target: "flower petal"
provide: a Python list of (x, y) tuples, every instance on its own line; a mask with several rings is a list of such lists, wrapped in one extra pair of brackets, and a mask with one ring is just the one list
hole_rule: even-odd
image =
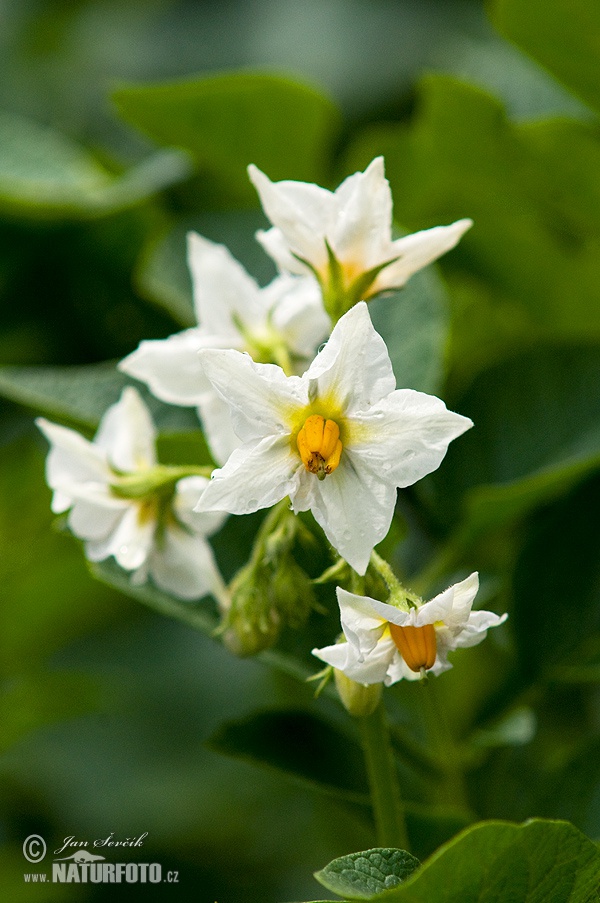
[(214, 471), (212, 478), (195, 508), (196, 512), (217, 511), (226, 511), (233, 514), (247, 514), (263, 508), (269, 507), (280, 501), (290, 493), (294, 484), (294, 470), (299, 464), (297, 457), (292, 454), (288, 436), (269, 436), (257, 444), (247, 445), (234, 451), (228, 461), (222, 469)]
[[(209, 341), (200, 328), (192, 328), (162, 340), (143, 341), (136, 350), (119, 363), (118, 368), (133, 377), (147, 384), (153, 394), (167, 403), (187, 406), (198, 405), (205, 394), (211, 391), (211, 385), (204, 373), (198, 353), (201, 348), (210, 347), (221, 347), (224, 342)], [(231, 347), (231, 343), (227, 343), (226, 347)]]
[(230, 406), (211, 386), (210, 390), (204, 394), (198, 405), (197, 411), (203, 427), (204, 434), (212, 456), (217, 463), (224, 464), (234, 450), (243, 444), (233, 429)]
[(350, 643), (341, 643), (319, 649), (313, 649), (311, 653), (341, 671), (350, 679), (362, 684), (368, 685), (383, 682), (394, 657), (395, 648), (392, 642), (384, 640), (375, 647), (369, 656), (363, 659), (359, 658), (355, 649)]
[(71, 485), (91, 481), (103, 483), (110, 479), (110, 471), (107, 465), (105, 452), (98, 448), (75, 431), (38, 417), (35, 423), (48, 440), (51, 446), (46, 462), (46, 479), (48, 484), (55, 492), (52, 509), (56, 513), (61, 513), (71, 506), (71, 497), (65, 488)]
[(220, 530), (227, 517), (225, 512), (195, 512), (195, 506), (211, 481), (201, 476), (190, 476), (178, 481), (175, 488), (175, 492), (172, 504), (173, 510), (178, 520), (196, 534), (202, 536), (209, 536)]
[(193, 535), (178, 527), (172, 526), (167, 529), (162, 536), (160, 545), (154, 546), (149, 557), (148, 570), (153, 580), (160, 589), (184, 599), (198, 599), (211, 593), (217, 598), (223, 598), (226, 593), (225, 586), (217, 568), (212, 550), (207, 541), (197, 535)]
[(188, 263), (192, 278), (195, 310), (198, 322), (206, 333), (230, 339), (229, 347), (238, 347), (239, 333), (232, 316), (239, 315), (244, 322), (250, 323), (264, 319), (264, 306), (261, 302), (259, 286), (224, 245), (214, 243), (194, 232), (188, 232)]
[(343, 631), (349, 643), (356, 649), (360, 656), (367, 654), (374, 648), (379, 641), (387, 625), (386, 619), (379, 616), (374, 609), (373, 602), (371, 598), (351, 593), (338, 586), (336, 590), (340, 613), (340, 618)]
[(365, 573), (373, 549), (388, 533), (395, 506), (396, 492), (394, 487), (374, 479), (363, 469), (355, 469), (347, 454), (339, 467), (321, 482), (305, 470), (300, 471), (296, 487), (290, 494), (295, 512), (310, 509), (331, 543), (341, 556), (360, 574)]
[(207, 377), (231, 408), (234, 432), (244, 441), (285, 433), (289, 434), (289, 415), (307, 403), (307, 387), (299, 377), (287, 377), (277, 365), (255, 363), (248, 355), (232, 350), (220, 350), (208, 349), (199, 353)]
[(285, 181), (274, 183), (254, 165), (250, 165), (248, 169), (249, 177), (258, 192), (263, 209), (272, 224), (281, 230), (292, 252), (307, 260), (318, 270), (327, 265), (328, 260), (324, 239), (327, 224), (334, 209), (334, 199), (332, 193), (312, 183)]
[(448, 226), (440, 226), (410, 234), (391, 243), (390, 258), (400, 258), (381, 271), (370, 290), (370, 294), (402, 287), (413, 274), (455, 247), (463, 235), (474, 223), (469, 219), (462, 219)]
[(305, 375), (309, 380), (317, 380), (319, 397), (333, 397), (349, 417), (356, 411), (367, 410), (395, 389), (396, 382), (385, 342), (373, 327), (366, 303), (360, 302), (348, 311), (336, 324), (326, 345), (318, 354)]
[(331, 321), (324, 308), (321, 293), (315, 279), (308, 277), (280, 276), (263, 290), (264, 298), (272, 312), (272, 324), (292, 353), (312, 360), (320, 344), (328, 338), (331, 328)]
[(140, 518), (138, 505), (129, 505), (117, 525), (115, 530), (102, 540), (93, 540), (86, 542), (85, 549), (87, 557), (93, 561), (103, 560), (112, 555), (120, 566), (126, 570), (136, 570), (146, 563), (149, 554), (153, 543), (156, 524), (153, 518)]
[(73, 534), (82, 539), (89, 540), (97, 540), (104, 539), (112, 533), (125, 511), (131, 503), (124, 499), (119, 499), (112, 495), (107, 487), (101, 484), (93, 483), (85, 483), (73, 487), (72, 500), (72, 507), (68, 519), (68, 524)]
[(273, 260), (281, 273), (305, 276), (312, 274), (312, 270), (291, 253), (289, 246), (283, 233), (280, 229), (274, 227), (267, 230), (258, 230), (255, 235), (256, 239), (262, 246), (265, 251)]
[(486, 637), (488, 628), (498, 626), (506, 621), (508, 614), (504, 614), (500, 616), (488, 611), (483, 610), (479, 610), (471, 613), (465, 626), (462, 630), (454, 639), (452, 648), (467, 648), (476, 645)]
[(409, 389), (395, 390), (371, 409), (354, 417), (348, 441), (354, 458), (377, 479), (386, 480), (399, 488), (411, 485), (438, 467), (445, 456), (449, 443), (473, 425), (471, 420), (448, 410), (440, 399)]
[(376, 157), (364, 172), (355, 173), (342, 182), (336, 191), (334, 197), (337, 209), (335, 221), (328, 233), (329, 243), (337, 258), (344, 263), (352, 263), (357, 275), (362, 271), (366, 271), (394, 256), (391, 239), (392, 211), (392, 200), (390, 186), (384, 174), (383, 157)]
[[(443, 620), (448, 627), (454, 628), (458, 627), (463, 628), (468, 622), (471, 612), (472, 605), (479, 588), (479, 580), (478, 573), (474, 572), (462, 581), (452, 586), (443, 593), (435, 597), (428, 605), (432, 607), (432, 623), (437, 620)], [(451, 602), (450, 609), (442, 615), (438, 614), (434, 604), (449, 595)]]
[(101, 420), (99, 428), (94, 440), (94, 444), (105, 450), (111, 463), (121, 471), (130, 472), (154, 466), (156, 462), (155, 441), (155, 428), (149, 412), (136, 389), (126, 386), (119, 401), (107, 409)]

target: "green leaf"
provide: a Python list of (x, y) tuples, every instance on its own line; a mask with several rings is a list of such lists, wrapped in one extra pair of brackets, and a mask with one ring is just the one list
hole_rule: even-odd
[(438, 391), (443, 377), (443, 367), (448, 328), (448, 299), (441, 280), (432, 266), (413, 276), (401, 291), (377, 298), (369, 303), (369, 309), (374, 326), (386, 341), (398, 387), (409, 388), (431, 393)]
[(595, 476), (579, 487), (566, 498), (539, 513), (532, 523), (516, 565), (513, 581), (514, 602), (513, 623), (523, 673), (529, 677), (541, 674), (551, 677), (554, 667), (567, 665), (576, 673), (578, 663), (582, 658), (582, 649), (600, 640), (600, 528), (598, 518), (589, 516), (600, 506), (600, 476)]
[(348, 169), (362, 168), (379, 152), (386, 156), (386, 171), (395, 198), (395, 216), (413, 230), (443, 224), (468, 215), (475, 223), (454, 251), (440, 259), (442, 268), (461, 267), (458, 291), (452, 293), (450, 364), (452, 381), (466, 381), (491, 359), (514, 353), (516, 347), (530, 347), (535, 340), (589, 339), (600, 336), (600, 246), (595, 237), (600, 231), (600, 142), (596, 128), (587, 122), (563, 120), (518, 124), (509, 121), (501, 104), (487, 93), (449, 77), (431, 76), (421, 82), (417, 110), (409, 126), (394, 124), (371, 127), (356, 141), (350, 153)]
[(89, 675), (64, 671), (45, 671), (37, 673), (28, 673), (0, 684), (0, 753), (5, 751), (29, 733), (47, 725), (83, 714), (98, 708), (99, 702), (99, 694), (97, 684)]
[[(50, 490), (44, 485), (44, 463), (41, 436), (30, 434), (0, 446), (0, 545), (2, 549), (0, 566), (0, 681), (6, 680), (5, 689), (15, 701), (19, 698), (18, 681), (23, 680), (23, 672), (40, 675), (46, 661), (76, 638), (102, 628), (127, 609), (118, 597), (90, 579), (83, 562), (80, 548), (66, 537), (51, 529)], [(62, 702), (47, 699), (47, 705), (53, 710)], [(7, 682), (15, 680), (14, 688)]]
[(208, 741), (211, 748), (223, 754), (243, 759), (289, 775), (302, 784), (355, 803), (369, 804), (368, 783), (361, 750), (354, 740), (321, 719), (307, 712), (286, 710), (255, 713), (244, 719), (222, 725)]
[(476, 426), (450, 447), (446, 460), (432, 481), (439, 488), (438, 511), (445, 505), (449, 517), (463, 503), (465, 513), (465, 540), (506, 523), (565, 491), (600, 465), (600, 349), (583, 345), (574, 347), (536, 348), (501, 363), (480, 374), (469, 389), (453, 403), (455, 409), (472, 418)]
[(598, 39), (600, 32), (600, 6), (587, 0), (532, 0), (526, 3), (515, 0), (495, 0), (491, 8), (492, 19), (498, 30), (545, 66), (556, 76), (597, 110), (600, 110), (600, 45)]
[(211, 189), (223, 204), (223, 195), (244, 203), (256, 201), (256, 194), (247, 177), (246, 167), (253, 162), (274, 180), (287, 179), (322, 182), (325, 177), (332, 144), (339, 127), (339, 114), (333, 103), (312, 88), (279, 76), (256, 73), (230, 73), (155, 85), (121, 86), (113, 93), (113, 99), (124, 118), (161, 144), (182, 148), (190, 152), (201, 172), (211, 179)]
[(470, 827), (437, 851), (398, 888), (372, 898), (387, 903), (506, 903), (546, 903), (551, 900), (562, 903), (590, 903), (598, 889), (598, 877), (600, 873), (600, 850), (593, 842), (569, 823), (536, 819), (520, 825), (501, 822), (483, 822)]
[(181, 180), (188, 175), (191, 166), (185, 154), (175, 151), (162, 151), (119, 177), (110, 174), (83, 148), (50, 128), (8, 113), (0, 112), (0, 212), (14, 216), (50, 218), (85, 218), (101, 216), (125, 209), (145, 200), (158, 191)]
[(361, 852), (355, 853), (335, 859), (323, 869), (314, 873), (314, 877), (326, 888), (341, 896), (345, 896), (351, 899), (371, 899), (382, 891), (395, 887), (408, 877), (420, 864), (419, 860), (404, 850), (388, 848), (376, 848)]
[(224, 244), (235, 258), (241, 262), (252, 276), (262, 285), (268, 283), (275, 275), (274, 264), (255, 239), (255, 233), (258, 229), (268, 227), (268, 222), (262, 212), (254, 210), (216, 211), (197, 215), (178, 222), (145, 249), (136, 272), (136, 281), (141, 294), (164, 308), (182, 325), (187, 327), (197, 324), (193, 308), (192, 285), (186, 258), (186, 236), (190, 229), (217, 243)]
[[(32, 408), (49, 417), (66, 420), (89, 429), (95, 429), (108, 406), (118, 401), (124, 386), (133, 382), (116, 368), (116, 362), (111, 362), (90, 365), (58, 367), (48, 366), (34, 367), (0, 366), (0, 395)], [(199, 430), (199, 423), (194, 410), (164, 404), (156, 399), (137, 382), (136, 387), (149, 407), (158, 429), (162, 433), (189, 433)]]

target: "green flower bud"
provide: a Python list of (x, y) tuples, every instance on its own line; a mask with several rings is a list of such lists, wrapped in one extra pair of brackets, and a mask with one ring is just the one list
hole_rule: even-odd
[(366, 685), (358, 683), (350, 679), (341, 671), (334, 668), (334, 678), (337, 691), (344, 706), (353, 717), (363, 717), (372, 714), (378, 706), (381, 697), (382, 687), (381, 683)]

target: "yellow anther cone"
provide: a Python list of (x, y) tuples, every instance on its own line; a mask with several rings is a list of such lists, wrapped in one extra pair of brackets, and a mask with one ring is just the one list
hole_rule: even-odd
[(407, 625), (403, 627), (389, 622), (391, 636), (403, 659), (411, 670), (418, 673), (423, 667), (426, 671), (431, 668), (436, 661), (437, 646), (434, 624), (429, 624), (419, 627)]

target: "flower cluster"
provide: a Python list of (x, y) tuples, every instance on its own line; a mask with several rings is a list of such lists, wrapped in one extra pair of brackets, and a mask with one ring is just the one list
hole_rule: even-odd
[[(472, 224), (468, 219), (398, 238), (392, 236), (392, 200), (381, 157), (350, 177), (333, 192), (312, 184), (287, 181), (275, 183), (253, 165), (248, 172), (273, 227), (256, 235), (280, 271), (270, 284), (261, 288), (225, 247), (191, 232), (187, 240), (197, 325), (164, 340), (145, 341), (119, 365), (121, 370), (144, 383), (162, 402), (195, 407), (214, 460), (221, 465), (208, 476), (201, 467), (168, 467), (157, 462), (153, 422), (138, 392), (131, 387), (107, 410), (92, 443), (70, 429), (42, 420), (37, 422), (51, 444), (46, 470), (55, 512), (67, 512), (72, 533), (84, 540), (86, 555), (95, 562), (111, 557), (138, 582), (150, 578), (162, 590), (188, 600), (211, 593), (221, 605), (226, 643), (238, 652), (254, 652), (275, 641), (283, 622), (298, 627), (314, 602), (309, 578), (292, 556), (293, 545), (305, 529), (293, 514), (310, 511), (326, 543), (360, 580), (373, 565), (374, 548), (389, 533), (398, 489), (410, 486), (440, 466), (450, 443), (473, 425), (468, 418), (448, 410), (440, 399), (408, 388), (397, 388), (386, 344), (373, 327), (366, 302), (378, 294), (402, 288), (411, 275), (453, 247)], [(345, 641), (313, 653), (359, 685), (386, 684), (448, 669), (447, 652), (479, 642), (503, 617), (470, 610), (479, 584), (475, 574), (425, 604), (402, 592), (385, 602), (337, 589)], [(275, 506), (256, 539), (251, 559), (226, 589), (217, 569), (208, 539), (229, 514), (240, 515)]]

